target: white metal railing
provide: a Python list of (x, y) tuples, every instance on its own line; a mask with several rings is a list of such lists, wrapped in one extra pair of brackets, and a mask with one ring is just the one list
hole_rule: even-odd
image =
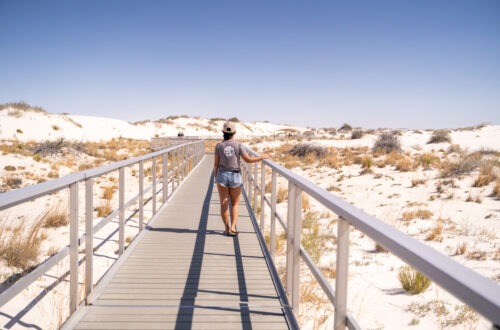
[[(243, 165), (244, 190), (255, 213), (258, 205), (257, 201), (260, 193), (260, 228), (262, 232), (265, 227), (265, 206), (270, 207), (270, 254), (274, 261), (276, 241), (276, 219), (286, 232), (286, 292), (289, 297), (293, 313), (298, 316), (300, 289), (300, 258), (305, 263), (334, 307), (334, 329), (361, 329), (352, 316), (347, 313), (348, 272), (349, 254), (349, 237), (350, 227), (353, 226), (425, 275), (496, 325), (500, 325), (500, 286), (493, 281), (484, 277), (459, 263), (401, 232), (339, 198), (304, 178), (269, 160), (263, 162)], [(301, 245), (302, 193), (305, 193), (339, 216), (337, 235), (337, 250), (335, 288), (334, 290), (305, 249)], [(286, 220), (276, 212), (277, 198), (277, 174), (288, 181), (288, 207)], [(271, 169), (271, 200), (265, 195), (266, 177), (266, 168)], [(259, 155), (253, 151), (248, 150), (250, 154)], [(260, 183), (258, 176), (260, 166)]]
[[(144, 218), (145, 194), (151, 191), (152, 217), (157, 212), (156, 197), (161, 191), (161, 204), (165, 203), (169, 196), (169, 184), (171, 183), (171, 195), (181, 182), (204, 156), (204, 141), (197, 141), (175, 146), (145, 155), (96, 168), (72, 174), (50, 181), (0, 194), (0, 211), (6, 210), (19, 204), (65, 189), (69, 188), (70, 238), (69, 245), (48, 259), (0, 294), (0, 306), (4, 305), (65, 258), (69, 253), (70, 283), (69, 303), (70, 315), (76, 311), (79, 304), (78, 297), (78, 268), (80, 261), (78, 257), (78, 248), (84, 241), (85, 245), (85, 256), (84, 295), (86, 304), (93, 288), (93, 256), (94, 252), (93, 239), (95, 234), (118, 215), (118, 255), (122, 255), (125, 248), (124, 244), (125, 212), (133, 204), (137, 204), (139, 217), (139, 233), (144, 229)], [(93, 184), (95, 179), (114, 171), (118, 171), (119, 181), (119, 207), (95, 225), (93, 225)], [(138, 195), (125, 202), (125, 168), (137, 164), (139, 168), (139, 173)], [(78, 195), (79, 185), (82, 181), (85, 185), (85, 233), (82, 237), (78, 237), (79, 212), (80, 208)], [(151, 161), (152, 181), (151, 186), (144, 188), (144, 161)], [(156, 169), (158, 156), (162, 161), (161, 178), (157, 177)], [(160, 189), (156, 186), (161, 184)]]

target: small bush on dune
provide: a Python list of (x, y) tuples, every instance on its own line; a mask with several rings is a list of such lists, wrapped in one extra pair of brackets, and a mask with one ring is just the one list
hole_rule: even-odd
[(429, 287), (431, 282), (429, 278), (428, 278), (420, 272), (415, 270), (408, 266), (404, 266), (400, 271), (398, 275), (398, 278), (404, 290), (412, 294), (418, 294), (423, 292)]
[(450, 132), (446, 130), (437, 130), (433, 132), (428, 142), (427, 141), (428, 144), (437, 143), (442, 143), (446, 142), (451, 143), (451, 141)]
[(327, 149), (317, 145), (304, 143), (303, 143), (296, 145), (290, 150), (290, 154), (301, 158), (305, 157), (311, 154), (312, 154), (319, 158), (327, 154)]
[(357, 130), (353, 131), (351, 135), (351, 139), (360, 139), (362, 138), (364, 134), (362, 130)]
[(395, 134), (391, 133), (382, 133), (376, 141), (373, 147), (373, 151), (376, 152), (382, 152), (387, 154), (393, 152), (399, 152), (401, 151), (401, 147), (399, 139)]
[(480, 166), (481, 162), (481, 155), (477, 153), (466, 155), (462, 157), (456, 161), (451, 161), (443, 162), (441, 167), (441, 177), (456, 177), (462, 175), (471, 173), (475, 169)]
[(352, 126), (346, 123), (345, 123), (340, 127), (339, 131), (350, 131), (352, 130)]

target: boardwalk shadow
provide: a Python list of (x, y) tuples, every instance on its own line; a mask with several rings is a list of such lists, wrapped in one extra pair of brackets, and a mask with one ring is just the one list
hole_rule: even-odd
[[(238, 237), (233, 237), (234, 255), (236, 265), (236, 269), (242, 269), (238, 272), (237, 279), (240, 303), (238, 308), (210, 306), (196, 306), (196, 295), (192, 292), (211, 292), (200, 288), (201, 271), (204, 255), (212, 253), (205, 253), (206, 234), (216, 234), (220, 235), (220, 233), (207, 230), (209, 216), (215, 216), (209, 213), (210, 206), (214, 204), (219, 204), (218, 200), (213, 199), (214, 180), (212, 175), (209, 180), (210, 180), (203, 204), (198, 228), (196, 232), (196, 239), (187, 279), (186, 283), (191, 284), (185, 288), (180, 301), (180, 306), (179, 313), (176, 318), (175, 329), (188, 329), (192, 327), (194, 318), (194, 313), (196, 308), (202, 309), (223, 310), (239, 313), (241, 318), (242, 329), (248, 330), (252, 329), (250, 317), (251, 313), (256, 313), (249, 310), (249, 298), (243, 265), (243, 258)], [(213, 290), (212, 293), (223, 295), (237, 295), (234, 293), (221, 292)], [(161, 228), (151, 230), (166, 231), (178, 231), (177, 229), (167, 229)], [(273, 315), (275, 313), (262, 312), (257, 314)], [(228, 256), (234, 256), (229, 253)], [(195, 232), (191, 230), (190, 233)], [(179, 231), (184, 232), (184, 230)]]

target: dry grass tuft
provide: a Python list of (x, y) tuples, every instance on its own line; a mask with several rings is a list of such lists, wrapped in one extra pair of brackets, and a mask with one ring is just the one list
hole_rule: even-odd
[(473, 187), (481, 187), (485, 186), (489, 184), (497, 179), (494, 169), (494, 163), (492, 162), (483, 162), (480, 167), (480, 171), (477, 178), (475, 180), (473, 184)]
[(439, 166), (440, 162), (440, 158), (437, 156), (431, 153), (425, 153), (418, 156), (418, 164), (420, 165), (425, 169), (429, 169), (433, 166)]
[(455, 251), (455, 255), (464, 255), (467, 250), (467, 244), (464, 242), (457, 244), (456, 250)]
[(100, 205), (96, 207), (97, 215), (97, 217), (104, 217), (110, 214), (113, 210), (110, 200), (103, 200)]
[(430, 286), (431, 282), (429, 278), (428, 278), (420, 272), (415, 270), (408, 266), (404, 266), (398, 274), (398, 278), (404, 290), (412, 294), (418, 294), (423, 292)]
[(117, 187), (113, 185), (114, 186), (106, 186), (102, 188), (103, 192), (102, 198), (109, 201), (111, 200), (117, 188)]
[(411, 182), (411, 187), (415, 187), (419, 185), (424, 185), (427, 181), (426, 179), (422, 178), (413, 178)]
[(401, 216), (404, 221), (408, 221), (417, 218), (425, 219), (429, 219), (432, 217), (433, 213), (430, 211), (426, 209), (419, 209), (417, 210), (413, 210), (405, 211)]
[(48, 228), (55, 228), (68, 225), (69, 221), (68, 211), (62, 204), (57, 206), (52, 206), (48, 211), (43, 217), (43, 227)]
[(24, 223), (20, 223), (10, 230), (5, 229), (5, 221), (2, 220), (0, 234), (0, 258), (4, 260), (8, 266), (25, 269), (37, 261), (40, 252), (40, 248), (43, 238), (43, 234), (41, 231), (43, 223), (43, 218), (39, 217), (32, 225), (27, 225)]
[(442, 226), (441, 222), (438, 222), (435, 227), (433, 227), (430, 231), (430, 233), (426, 236), (425, 240), (428, 241), (433, 241), (442, 242), (443, 239), (442, 234)]
[(496, 182), (493, 192), (494, 196), (497, 196), (495, 197), (500, 198), (500, 179), (497, 179)]
[(288, 190), (282, 187), (279, 187), (277, 194), (277, 203), (281, 203), (288, 199)]
[(404, 157), (397, 161), (396, 166), (395, 165), (396, 170), (403, 172), (413, 171), (415, 169), (415, 165), (411, 158)]

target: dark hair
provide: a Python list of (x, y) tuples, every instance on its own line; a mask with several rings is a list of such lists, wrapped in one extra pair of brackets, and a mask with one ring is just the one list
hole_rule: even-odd
[(231, 133), (223, 132), (223, 136), (224, 140), (228, 140), (232, 138), (233, 137), (235, 133)]

